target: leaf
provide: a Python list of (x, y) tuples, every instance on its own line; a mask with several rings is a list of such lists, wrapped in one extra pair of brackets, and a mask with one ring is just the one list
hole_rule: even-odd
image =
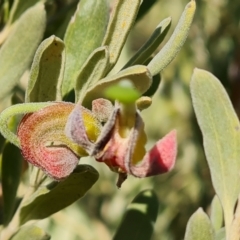
[(95, 50), (89, 57), (83, 66), (77, 78), (75, 90), (75, 96), (76, 100), (74, 101), (81, 103), (88, 89), (89, 88), (93, 86), (103, 77), (108, 65), (109, 61), (109, 55), (107, 47), (100, 47)]
[(24, 240), (50, 240), (51, 237), (40, 228), (37, 226), (33, 225), (29, 225), (21, 228), (19, 230), (11, 239), (12, 240)]
[(225, 228), (222, 228), (215, 233), (215, 238), (213, 239), (218, 240), (226, 240)]
[(20, 179), (22, 167), (22, 157), (20, 151), (20, 149), (8, 142), (7, 144), (6, 142), (3, 152), (2, 161), (1, 178), (2, 182), (3, 198), (4, 206), (3, 210), (4, 220), (4, 225), (7, 225), (10, 221), (14, 213), (16, 201), (16, 195)]
[(157, 1), (158, 0), (143, 0), (141, 4), (140, 8), (137, 15), (136, 21), (139, 21), (151, 8)]
[(128, 239), (135, 240), (146, 240), (151, 239), (152, 234), (154, 229), (153, 230), (153, 225), (157, 219), (158, 209), (158, 200), (156, 195), (153, 190), (145, 190), (138, 194), (129, 206), (116, 233), (113, 239), (116, 240)]
[(116, 2), (112, 12), (105, 37), (103, 41), (102, 46), (108, 46), (109, 50), (110, 62), (109, 68), (108, 70), (110, 71), (117, 61), (126, 40), (129, 32), (133, 24), (137, 14), (139, 8), (141, 3), (141, 0), (118, 0)]
[(65, 60), (64, 45), (63, 41), (55, 36), (51, 36), (43, 41), (38, 48), (34, 58), (34, 60), (31, 68), (30, 77), (26, 94), (26, 102), (44, 102), (48, 101), (61, 100), (61, 86), (63, 78), (64, 64)]
[(158, 89), (159, 86), (161, 82), (161, 76), (162, 75), (158, 74), (154, 76), (153, 77), (152, 83), (149, 89), (144, 93), (143, 92), (143, 96), (149, 96), (149, 97), (153, 96)]
[(94, 87), (90, 88), (86, 94), (84, 99), (83, 100), (83, 105), (89, 105), (92, 101), (93, 100), (99, 98), (104, 98), (104, 94), (106, 89), (109, 87), (117, 84), (123, 80), (129, 80), (133, 85), (136, 90), (140, 92), (140, 94), (144, 93), (149, 88), (152, 83), (152, 78), (146, 66), (141, 65), (137, 65), (123, 70), (116, 74), (111, 76), (107, 76), (107, 77), (100, 80)]
[(153, 59), (148, 65), (148, 67), (150, 71), (153, 76), (159, 73), (175, 58), (177, 54), (180, 50), (185, 42), (193, 19), (196, 7), (196, 5), (195, 0), (191, 0), (186, 6), (184, 11), (181, 16), (181, 17), (173, 33), (169, 40), (166, 44), (161, 50)]
[(209, 167), (214, 188), (221, 202), (223, 208), (225, 224), (227, 233), (229, 232), (229, 227), (233, 219), (233, 215), (234, 207), (240, 191), (239, 173), (240, 171), (240, 132), (240, 127), (238, 118), (234, 110), (230, 100), (225, 90), (218, 79), (208, 72), (200, 69), (195, 69), (192, 78), (190, 87), (194, 110), (201, 130), (203, 135), (204, 148)]
[[(15, 1), (10, 1), (14, 3), (13, 4), (11, 7), (11, 9), (10, 13), (6, 13), (6, 18), (8, 17), (7, 21), (3, 29), (1, 30), (0, 35), (0, 45), (4, 44), (3, 43), (7, 38), (13, 29), (14, 25), (18, 22), (17, 21), (26, 10), (31, 7), (35, 4), (41, 0), (13, 0)], [(6, 0), (4, 4), (9, 5)], [(0, 4), (1, 6), (1, 1)], [(9, 18), (8, 16), (9, 14)]]
[(20, 221), (21, 225), (25, 223), (30, 220), (37, 219), (43, 219), (57, 212), (70, 205), (80, 198), (84, 196), (87, 191), (91, 188), (98, 178), (98, 172), (92, 167), (88, 165), (78, 165), (74, 172), (70, 176), (64, 180), (60, 182), (53, 182), (45, 186), (39, 187), (39, 189), (25, 202), (20, 211)]
[(236, 207), (233, 221), (232, 221), (230, 230), (228, 234), (228, 239), (235, 240), (239, 240), (240, 238), (240, 230), (239, 232), (240, 224), (240, 196), (239, 194), (238, 201), (238, 202)]
[(223, 223), (223, 212), (222, 208), (221, 203), (217, 195), (215, 195), (212, 201), (211, 206), (211, 212), (210, 217), (213, 227), (215, 231), (219, 230), (222, 227)]
[(124, 68), (138, 64), (144, 64), (146, 61), (154, 52), (164, 39), (171, 25), (171, 18), (167, 18), (162, 21), (159, 24), (151, 36), (137, 52), (127, 63), (123, 68)]
[(212, 227), (211, 223), (206, 213), (203, 212), (202, 208), (199, 208), (190, 218), (187, 224), (186, 232), (185, 235), (184, 240), (214, 240), (214, 231)]
[(75, 14), (69, 24), (65, 35), (64, 40), (66, 47), (66, 64), (64, 74), (64, 79), (62, 88), (62, 92), (63, 96), (70, 92), (74, 87), (78, 73), (82, 66), (89, 56), (94, 50), (100, 46), (103, 40), (106, 29), (109, 16), (109, 9), (107, 0), (98, 1), (92, 0), (81, 0), (75, 13)]
[(39, 43), (42, 38), (45, 29), (46, 23), (46, 15), (43, 3), (39, 3), (25, 12), (18, 21), (8, 38), (0, 50), (0, 83), (1, 87), (0, 92), (0, 99), (3, 99), (13, 88), (17, 83), (24, 72), (28, 67), (32, 59), (33, 55), (36, 50)]
[(31, 7), (35, 4), (41, 0), (14, 0), (13, 5), (11, 8), (10, 15), (8, 20), (8, 24), (10, 24), (14, 22), (18, 19), (20, 18), (20, 17), (27, 9)]

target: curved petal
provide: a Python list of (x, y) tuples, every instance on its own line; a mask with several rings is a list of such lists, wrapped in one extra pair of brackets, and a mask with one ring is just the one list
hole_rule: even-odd
[(136, 165), (131, 165), (130, 170), (133, 175), (140, 178), (145, 177), (152, 176), (168, 172), (174, 167), (177, 153), (177, 143), (176, 130), (173, 130), (155, 144), (153, 148), (148, 152), (147, 152), (142, 161), (142, 162)]

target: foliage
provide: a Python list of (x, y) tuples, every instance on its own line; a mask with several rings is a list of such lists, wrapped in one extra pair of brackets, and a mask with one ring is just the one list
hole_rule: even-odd
[[(196, 16), (192, 25), (195, 8), (195, 0), (188, 3), (179, 20), (175, 22), (183, 7), (183, 2), (169, 1), (164, 2), (135, 0), (117, 1), (70, 0), (66, 1), (7, 0), (0, 3), (0, 65), (1, 99), (0, 130), (4, 138), (1, 138), (1, 182), (3, 197), (1, 228), (1, 239), (37, 239), (50, 239), (50, 235), (62, 239), (96, 239), (100, 236), (106, 239), (152, 239), (182, 239), (185, 234), (185, 239), (238, 239), (239, 219), (239, 206), (235, 207), (239, 195), (238, 172), (239, 121), (231, 103), (238, 112), (237, 75), (238, 58), (234, 51), (237, 47), (237, 1), (199, 2)], [(117, 187), (121, 186), (127, 176), (144, 177), (143, 181), (130, 177), (119, 192), (113, 184), (114, 178), (109, 169), (118, 174)], [(189, 92), (189, 79), (195, 65), (210, 70), (220, 79), (230, 95), (232, 102), (219, 80), (207, 71), (195, 68), (190, 85), (191, 99)], [(172, 171), (176, 156), (176, 130), (161, 138), (173, 128), (178, 130), (178, 153), (176, 165)], [(167, 35), (171, 30), (171, 18), (164, 16), (169, 9), (175, 29), (168, 39)], [(206, 165), (201, 147), (201, 135), (210, 172)], [(192, 24), (191, 31), (185, 46), (176, 59), (172, 62), (185, 42)], [(192, 110), (192, 104), (202, 135), (198, 129)], [(171, 173), (152, 178), (144, 178), (171, 171)], [(132, 202), (123, 215), (126, 204), (133, 198)], [(161, 23), (153, 22), (160, 17), (165, 18)], [(96, 162), (104, 162), (109, 168), (105, 168)], [(28, 167), (22, 156), (30, 163)], [(232, 30), (227, 29), (231, 22)], [(152, 28), (157, 25), (152, 34)]]

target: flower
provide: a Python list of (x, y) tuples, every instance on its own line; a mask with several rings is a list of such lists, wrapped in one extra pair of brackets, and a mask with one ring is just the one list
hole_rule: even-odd
[(141, 178), (161, 174), (170, 171), (173, 167), (175, 163), (177, 149), (176, 130), (172, 131), (156, 143), (150, 151), (146, 151), (145, 146), (147, 139), (144, 129), (144, 124), (139, 111), (134, 103), (121, 103), (117, 101), (114, 106), (109, 100), (103, 99), (97, 99), (92, 102), (92, 112), (79, 104), (75, 104), (64, 102), (56, 102), (36, 112), (25, 115), (19, 125), (17, 134), (19, 138), (22, 152), (25, 159), (32, 164), (38, 167), (55, 180), (61, 180), (69, 176), (77, 166), (80, 158), (87, 155), (92, 156), (99, 162), (103, 162), (114, 172), (118, 173), (119, 177), (117, 183), (119, 188), (129, 175)]
[(176, 159), (177, 149), (176, 131), (174, 129), (162, 139), (157, 142), (150, 151), (146, 152), (145, 147), (147, 139), (144, 130), (144, 124), (139, 112), (136, 108), (135, 104), (123, 104), (116, 102), (114, 107), (110, 107), (109, 100), (96, 100), (101, 102), (98, 107), (98, 112), (104, 111), (109, 113), (109, 108), (112, 109), (111, 113), (102, 129), (100, 134), (95, 142), (92, 142), (88, 137), (86, 133), (82, 115), (82, 108), (78, 103), (71, 113), (68, 119), (65, 130), (66, 135), (73, 141), (85, 149), (89, 155), (94, 157), (99, 162), (103, 162), (113, 171), (118, 173), (119, 175), (117, 186), (120, 187), (127, 177), (128, 174), (141, 178), (161, 174), (169, 171), (173, 168)]

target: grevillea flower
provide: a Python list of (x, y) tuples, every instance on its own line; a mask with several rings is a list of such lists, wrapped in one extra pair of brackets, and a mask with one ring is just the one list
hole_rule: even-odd
[[(117, 187), (121, 187), (122, 182), (126, 179), (128, 174), (141, 178), (161, 174), (169, 171), (174, 167), (177, 152), (176, 131), (174, 130), (168, 134), (162, 139), (158, 141), (150, 151), (146, 152), (145, 147), (146, 141), (147, 139), (144, 130), (144, 124), (140, 115), (134, 104), (126, 105), (116, 103), (113, 109), (96, 142), (93, 143), (87, 136), (83, 119), (82, 108), (80, 105), (76, 105), (76, 106), (70, 115), (66, 127), (66, 134), (71, 140), (84, 148), (90, 156), (94, 156), (97, 161), (105, 163), (112, 171), (119, 173), (119, 178), (117, 183)], [(105, 100), (101, 100), (100, 104), (98, 104), (98, 112), (105, 112), (109, 107), (109, 101)]]

